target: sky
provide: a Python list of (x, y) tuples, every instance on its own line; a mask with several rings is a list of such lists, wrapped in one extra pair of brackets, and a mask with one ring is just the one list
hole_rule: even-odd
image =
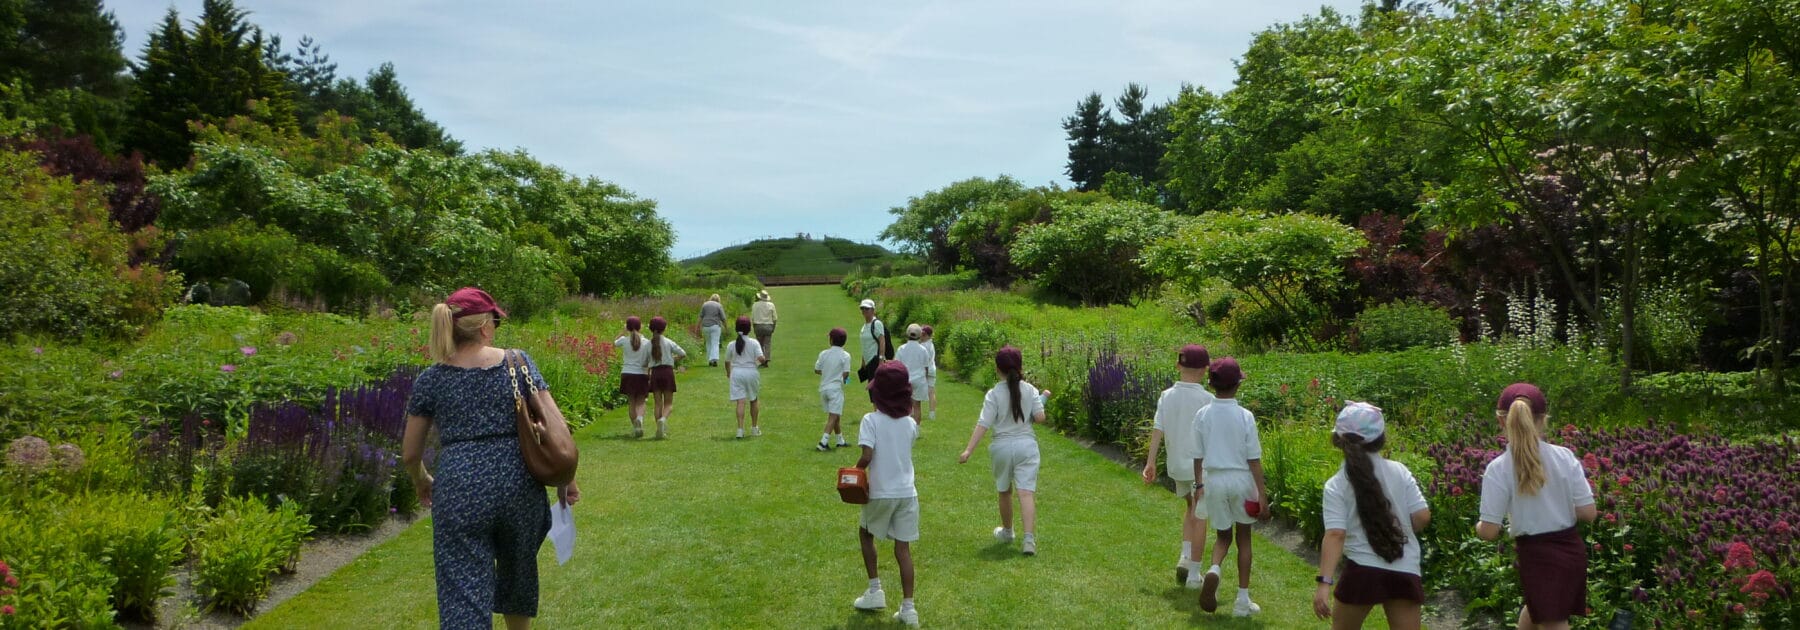
[[(520, 148), (573, 174), (609, 180), (656, 202), (675, 230), (677, 260), (766, 236), (833, 235), (871, 243), (908, 198), (969, 177), (1009, 175), (1029, 185), (1068, 183), (1062, 121), (1088, 92), (1098, 91), (1110, 102), (1129, 81), (1144, 84), (1154, 102), (1169, 100), (1184, 82), (1223, 92), (1235, 79), (1235, 63), (1257, 31), (1331, 7), (1354, 15), (1362, 0), (1239, 0), (888, 2), (597, 2), (562, 0), (237, 0), (255, 24), (292, 46), (309, 34), (338, 65), (339, 76), (360, 76), (390, 60), (417, 105), (471, 150)], [(137, 60), (150, 30), (175, 6), (185, 22), (197, 18), (202, 0), (108, 0), (126, 35), (126, 56)]]

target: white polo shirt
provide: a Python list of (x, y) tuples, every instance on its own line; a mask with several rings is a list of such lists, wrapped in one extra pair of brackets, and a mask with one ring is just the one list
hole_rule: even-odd
[(1378, 454), (1369, 454), (1373, 461), (1375, 475), (1405, 538), (1402, 556), (1390, 563), (1375, 553), (1358, 512), (1355, 493), (1343, 468), (1325, 483), (1323, 494), (1323, 518), (1325, 529), (1345, 531), (1344, 556), (1358, 565), (1420, 575), (1420, 546), (1412, 527), (1411, 514), (1428, 508), (1427, 503), (1409, 469), (1400, 463), (1388, 460)]
[(871, 499), (891, 499), (917, 497), (911, 449), (919, 434), (918, 425), (909, 417), (895, 418), (877, 411), (865, 415), (859, 427), (858, 445), (874, 449), (868, 472)]
[(742, 353), (737, 351), (738, 339), (729, 340), (724, 343), (726, 349), (725, 358), (734, 370), (748, 370), (755, 371), (761, 358), (763, 358), (763, 351), (759, 341), (749, 335), (744, 335), (742, 340), (744, 344)]
[(1511, 448), (1488, 464), (1483, 477), (1479, 512), (1481, 521), (1496, 524), (1506, 522), (1514, 537), (1562, 531), (1576, 525), (1575, 508), (1596, 503), (1580, 460), (1568, 448), (1539, 441), (1539, 456), (1545, 475), (1545, 484), (1533, 496), (1523, 496), (1517, 492)]
[(820, 391), (841, 390), (844, 383), (844, 376), (847, 372), (851, 372), (851, 357), (842, 347), (834, 346), (821, 352), (815, 363), (815, 368), (820, 374)]
[(648, 373), (652, 343), (649, 337), (640, 335), (639, 346), (635, 351), (631, 347), (631, 336), (627, 334), (615, 340), (615, 347), (621, 352), (621, 374), (643, 375)]
[(924, 382), (929, 376), (931, 369), (930, 363), (931, 359), (930, 352), (918, 340), (910, 340), (896, 350), (896, 359), (907, 367), (909, 381), (914, 383), (916, 387)]
[(1016, 421), (1012, 413), (1012, 397), (1006, 382), (1002, 380), (986, 393), (977, 426), (987, 427), (993, 434), (991, 446), (1008, 442), (1026, 440), (1036, 442), (1032, 419), (1041, 410), (1038, 388), (1028, 382), (1020, 381), (1020, 407), (1024, 417)]
[[(677, 358), (684, 358), (687, 353), (677, 344), (666, 336), (663, 336), (663, 342), (662, 359), (659, 361), (653, 358), (645, 359), (651, 367), (673, 367)], [(649, 352), (649, 342), (645, 346), (646, 357), (650, 357)]]
[(1196, 414), (1193, 428), (1194, 442), (1193, 446), (1196, 456), (1203, 459), (1204, 471), (1249, 471), (1248, 461), (1261, 459), (1260, 441), (1253, 414), (1241, 406), (1235, 398), (1217, 398), (1205, 407)]
[(1195, 457), (1193, 424), (1198, 411), (1216, 400), (1200, 383), (1178, 382), (1162, 392), (1154, 419), (1154, 428), (1162, 431), (1167, 447), (1167, 466), (1169, 477), (1179, 481), (1195, 481), (1193, 461)]

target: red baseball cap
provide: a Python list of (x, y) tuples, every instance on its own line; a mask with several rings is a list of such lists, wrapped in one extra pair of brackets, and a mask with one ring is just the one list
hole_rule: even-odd
[(1209, 383), (1216, 389), (1235, 387), (1244, 379), (1244, 375), (1237, 361), (1231, 357), (1222, 357), (1211, 362), (1209, 369)]
[(1208, 351), (1204, 346), (1196, 344), (1188, 344), (1181, 349), (1178, 360), (1178, 365), (1182, 367), (1205, 369), (1210, 362), (1210, 356)]
[(1523, 398), (1527, 401), (1533, 413), (1541, 415), (1547, 412), (1547, 402), (1542, 390), (1533, 384), (1520, 382), (1510, 385), (1503, 390), (1496, 403), (1496, 411), (1505, 412), (1515, 400)]
[(878, 367), (874, 376), (866, 386), (871, 401), (878, 410), (893, 418), (907, 417), (911, 414), (912, 400), (912, 390), (906, 365), (898, 361), (885, 361)]
[(464, 287), (453, 292), (445, 300), (445, 304), (451, 307), (454, 312), (453, 318), (458, 318), (486, 313), (491, 313), (500, 318), (508, 317), (506, 312), (498, 306), (490, 294), (476, 287)]

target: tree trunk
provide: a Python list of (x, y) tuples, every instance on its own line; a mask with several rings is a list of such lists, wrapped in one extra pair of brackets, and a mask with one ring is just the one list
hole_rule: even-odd
[(1637, 220), (1625, 221), (1624, 255), (1625, 276), (1621, 292), (1621, 373), (1620, 378), (1621, 390), (1629, 391), (1632, 386), (1634, 353), (1636, 337), (1635, 320), (1642, 266), (1641, 261), (1640, 226)]

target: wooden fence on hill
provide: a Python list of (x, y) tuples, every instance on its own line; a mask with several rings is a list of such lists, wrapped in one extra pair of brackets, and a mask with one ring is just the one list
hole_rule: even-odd
[(843, 275), (789, 275), (787, 276), (759, 276), (758, 280), (766, 286), (792, 286), (815, 285), (834, 285), (842, 283)]

